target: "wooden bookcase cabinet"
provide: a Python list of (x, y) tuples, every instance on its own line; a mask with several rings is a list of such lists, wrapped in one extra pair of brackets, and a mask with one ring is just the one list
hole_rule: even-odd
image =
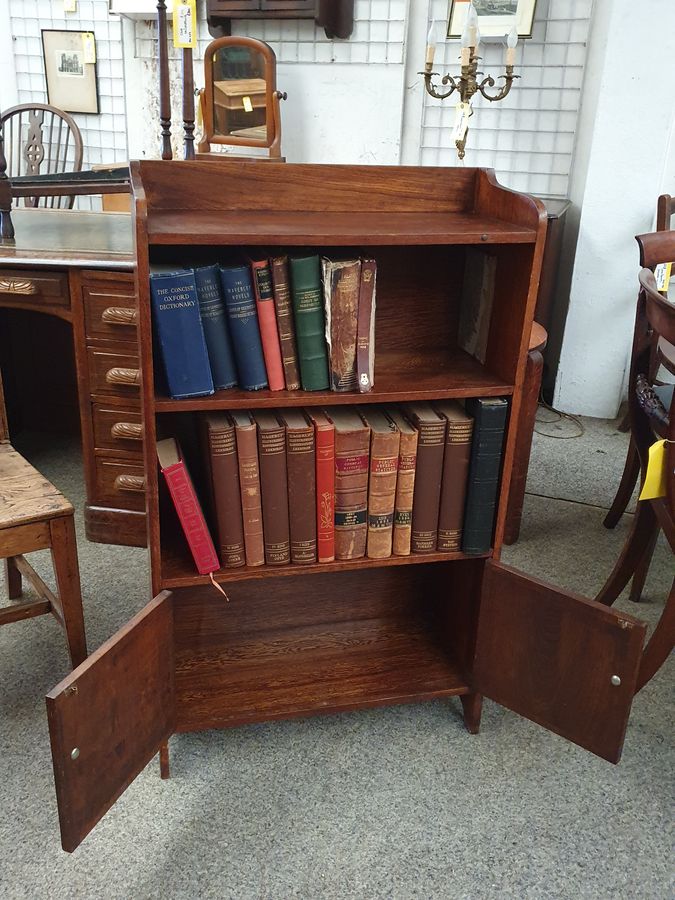
[[(490, 170), (293, 165), (263, 167), (251, 162), (142, 162), (133, 164), (147, 503), (153, 600), (47, 697), (63, 848), (73, 850), (158, 750), (168, 775), (167, 740), (176, 732), (459, 695), (469, 731), (478, 731), (483, 694), (612, 761), (619, 761), (645, 627), (630, 617), (528, 577), (499, 563), (527, 344), (536, 298), (547, 222), (541, 202), (501, 187)], [(511, 408), (492, 551), (481, 558), (454, 553), (300, 566), (223, 570), (215, 576), (227, 589), (229, 603), (194, 569), (172, 512), (161, 502), (156, 460), (157, 430), (171, 433), (198, 411), (242, 407), (387, 402), (477, 395), (510, 397)], [(178, 401), (154, 394), (149, 277), (150, 260), (216, 258), (231, 247), (359, 248), (378, 259), (375, 390), (369, 395), (225, 391), (206, 398)], [(455, 341), (466, 246), (483, 246), (498, 256), (497, 283), (485, 366), (458, 350)]]

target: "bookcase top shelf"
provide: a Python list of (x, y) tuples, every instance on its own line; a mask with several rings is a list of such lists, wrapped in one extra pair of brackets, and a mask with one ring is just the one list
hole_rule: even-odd
[(210, 411), (243, 408), (247, 409), (286, 406), (322, 406), (345, 404), (396, 403), (412, 401), (475, 397), (508, 396), (513, 393), (513, 386), (500, 379), (465, 352), (458, 350), (450, 356), (441, 359), (434, 356), (423, 369), (409, 368), (403, 359), (376, 358), (375, 389), (368, 393), (321, 391), (246, 391), (237, 389), (221, 390), (209, 396), (184, 399), (172, 399), (160, 396), (155, 397), (155, 411), (162, 412)]
[(222, 212), (203, 212), (166, 210), (151, 217), (148, 222), (148, 239), (151, 244), (230, 246), (254, 245), (271, 246), (345, 246), (412, 245), (416, 244), (453, 245), (535, 243), (537, 230), (490, 217), (469, 213), (453, 213), (439, 212), (417, 213), (396, 212), (386, 215), (370, 212), (249, 212), (241, 211), (224, 216)]

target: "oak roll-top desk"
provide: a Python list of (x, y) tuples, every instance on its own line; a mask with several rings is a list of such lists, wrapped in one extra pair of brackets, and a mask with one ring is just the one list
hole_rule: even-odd
[(85, 524), (88, 540), (133, 546), (146, 546), (146, 537), (141, 415), (138, 379), (138, 351), (134, 275), (135, 259), (130, 215), (67, 210), (17, 208), (11, 213), (15, 228), (15, 244), (0, 244), (0, 308), (22, 309), (47, 314), (70, 323), (72, 330), (86, 488)]

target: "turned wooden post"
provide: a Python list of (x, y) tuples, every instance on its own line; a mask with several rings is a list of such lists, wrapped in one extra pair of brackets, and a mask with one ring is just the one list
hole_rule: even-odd
[(169, 77), (169, 68), (167, 38), (167, 25), (166, 4), (165, 0), (158, 0), (157, 5), (159, 80), (160, 122), (161, 128), (161, 159), (166, 160), (172, 160), (171, 135), (171, 107)]
[(184, 48), (182, 52), (183, 56), (183, 116), (184, 138), (184, 159), (190, 160), (195, 158), (194, 140), (195, 118), (194, 83), (193, 68), (193, 53), (192, 48)]
[(9, 243), (14, 241), (15, 232), (11, 218), (12, 199), (11, 188), (11, 184), (6, 173), (7, 167), (7, 163), (4, 151), (4, 142), (3, 127), (0, 123), (0, 243)]

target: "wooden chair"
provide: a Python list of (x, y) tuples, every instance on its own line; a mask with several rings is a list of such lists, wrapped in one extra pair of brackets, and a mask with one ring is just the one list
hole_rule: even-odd
[[(67, 499), (20, 455), (9, 442), (2, 384), (0, 377), (0, 556), (5, 562), (8, 595), (11, 601), (22, 596), (22, 576), (30, 583), (39, 596), (38, 600), (16, 603), (0, 609), (0, 626), (48, 613), (52, 613), (64, 629), (72, 666), (78, 666), (87, 656), (74, 522), (73, 508)], [(57, 586), (56, 595), (45, 583), (22, 554), (50, 548)]]
[[(629, 446), (621, 480), (614, 499), (603, 523), (609, 529), (614, 528), (625, 511), (631, 498), (640, 474), (640, 462), (632, 439)], [(655, 379), (661, 366), (671, 373), (675, 375), (675, 347), (663, 338), (658, 341), (652, 363), (651, 381)], [(672, 216), (675, 212), (675, 198), (665, 194), (659, 197), (657, 203), (656, 233), (670, 232)], [(675, 262), (672, 256), (661, 258), (673, 252), (668, 238), (661, 242), (649, 244), (649, 257), (641, 256), (640, 264), (651, 269), (661, 263)], [(638, 577), (633, 580), (631, 598), (639, 602), (644, 580)], [(628, 431), (631, 424), (627, 414), (618, 429), (622, 431)]]
[[(10, 108), (0, 115), (0, 129), (4, 134), (4, 151), (7, 162), (7, 174), (9, 178), (41, 174), (59, 174), (82, 170), (83, 144), (80, 131), (75, 121), (68, 113), (46, 104), (33, 103), (18, 105)], [(60, 197), (27, 197), (23, 199), (26, 206), (36, 207), (40, 205), (56, 208), (73, 208), (75, 195)]]
[[(653, 388), (650, 378), (658, 338), (664, 338), (675, 345), (675, 306), (659, 294), (651, 268), (643, 268), (639, 274), (640, 290), (638, 299), (629, 388), (629, 408), (631, 435), (639, 459), (643, 481), (647, 466), (649, 447), (660, 438), (666, 439), (666, 497), (639, 501), (632, 528), (614, 569), (596, 599), (607, 606), (613, 603), (631, 578), (640, 572), (651, 555), (659, 530), (663, 532), (675, 555), (675, 399), (672, 385)], [(671, 651), (675, 642), (675, 580), (661, 618), (643, 654), (637, 685), (637, 691), (656, 673)], [(649, 259), (655, 244), (667, 234), (668, 244), (675, 251), (675, 232), (638, 237), (643, 257)]]

